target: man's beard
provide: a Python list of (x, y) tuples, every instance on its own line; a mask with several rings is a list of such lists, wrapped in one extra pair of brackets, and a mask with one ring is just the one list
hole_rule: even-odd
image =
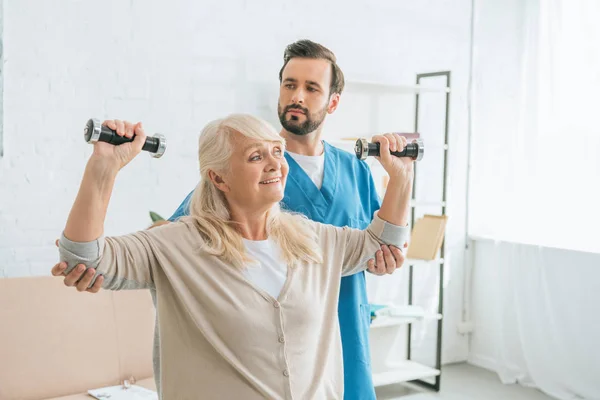
[[(296, 104), (286, 106), (282, 111), (282, 107), (278, 103), (278, 113), (280, 122), (284, 129), (296, 135), (303, 136), (315, 131), (323, 122), (327, 113), (327, 105), (321, 110), (315, 113), (309, 113), (308, 109)], [(292, 115), (290, 120), (286, 120), (286, 113), (292, 109), (297, 109), (303, 111), (306, 118), (305, 122), (299, 123), (298, 121), (298, 117)]]

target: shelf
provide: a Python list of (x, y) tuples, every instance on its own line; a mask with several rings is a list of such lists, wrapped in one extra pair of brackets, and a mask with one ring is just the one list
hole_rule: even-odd
[(445, 87), (430, 87), (419, 85), (388, 84), (379, 82), (355, 80), (348, 80), (345, 85), (345, 90), (352, 91), (373, 91), (382, 93), (397, 94), (408, 94), (431, 93), (449, 93), (451, 88)]
[(370, 329), (376, 329), (401, 326), (423, 320), (432, 320), (430, 319), (440, 320), (443, 316), (440, 314), (436, 314), (434, 315), (430, 315), (418, 317), (410, 316), (403, 317), (399, 316), (384, 316), (376, 317), (371, 324)]
[(404, 264), (407, 265), (427, 265), (436, 264), (436, 265), (445, 263), (444, 262), (444, 258), (440, 258), (432, 260), (411, 259), (406, 258)]
[[(388, 132), (378, 132), (380, 107), (383, 102), (397, 102), (399, 107), (414, 107), (414, 113), (404, 112), (392, 115), (401, 121), (394, 124), (396, 130), (419, 132), (425, 148), (424, 162), (442, 160), (446, 166), (449, 148), (448, 122), (450, 106), (450, 71), (442, 71), (416, 74), (416, 84), (400, 84), (402, 77), (396, 77), (396, 83), (383, 80), (373, 81), (357, 79), (347, 76), (345, 88), (345, 92), (354, 96), (357, 102), (368, 102), (367, 112), (372, 114), (366, 129), (357, 127), (343, 130), (339, 128), (326, 132), (325, 139), (329, 144), (354, 155), (354, 148), (357, 137), (365, 138), (370, 141), (374, 135)], [(442, 348), (441, 335), (443, 318), (440, 305), (434, 310), (419, 310), (407, 308), (398, 305), (394, 310), (376, 309), (369, 333), (370, 338), (373, 374), (373, 382), (376, 387), (398, 383), (415, 381), (428, 384), (434, 391), (439, 391), (441, 379), (441, 352)], [(432, 320), (432, 325), (438, 325), (433, 332), (436, 336), (436, 369), (405, 358), (411, 358), (411, 350), (413, 346), (412, 323), (419, 323)], [(442, 214), (446, 214), (445, 196), (447, 177), (444, 169), (443, 182), (444, 193), (439, 200), (427, 195), (428, 191), (421, 195), (413, 193), (410, 203), (412, 214), (409, 225), (413, 225), (420, 211), (428, 211), (434, 214), (439, 207)], [(444, 108), (438, 108), (446, 123), (437, 129), (422, 127), (419, 118), (424, 119), (429, 115), (426, 109), (420, 112), (422, 100), (428, 96), (438, 100), (427, 107), (439, 107), (444, 97)], [(376, 181), (377, 194), (381, 197), (385, 192), (385, 187), (389, 182), (388, 175), (374, 157), (368, 157), (365, 161)], [(445, 246), (438, 253), (440, 258), (432, 260), (406, 259), (404, 265), (409, 266), (423, 267), (438, 271), (441, 279), (444, 268)], [(444, 285), (439, 284), (435, 289), (441, 304), (444, 299)], [(414, 126), (406, 119), (410, 114), (415, 116)], [(414, 276), (410, 274), (409, 285), (413, 285)], [(406, 341), (407, 346), (395, 346), (402, 341)], [(427, 383), (431, 378), (435, 378), (435, 384)], [(426, 129), (425, 137), (421, 131)], [(438, 78), (446, 78), (440, 82)], [(390, 127), (386, 122), (386, 129)], [(412, 303), (412, 296), (408, 302)]]
[(389, 371), (373, 373), (373, 382), (375, 387), (421, 379), (434, 377), (440, 374), (439, 370), (432, 368), (410, 360), (405, 360), (391, 366)]

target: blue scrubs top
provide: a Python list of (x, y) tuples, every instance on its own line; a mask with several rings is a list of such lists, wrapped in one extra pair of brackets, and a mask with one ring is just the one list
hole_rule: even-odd
[[(289, 154), (285, 154), (289, 169), (282, 207), (290, 211), (302, 213), (312, 220), (341, 227), (346, 226), (361, 229), (365, 229), (372, 219), (374, 212), (380, 208), (380, 202), (372, 176), (367, 165), (352, 154), (332, 146), (324, 142), (325, 152), (325, 160), (323, 182), (320, 191), (311, 179)], [(372, 379), (369, 340), (370, 312), (366, 289), (365, 273), (361, 272), (356, 274), (342, 278), (339, 297), (338, 312), (343, 352), (344, 372), (344, 400), (376, 400)], [(193, 193), (190, 193), (169, 220), (173, 221), (180, 217), (188, 214), (188, 203)]]

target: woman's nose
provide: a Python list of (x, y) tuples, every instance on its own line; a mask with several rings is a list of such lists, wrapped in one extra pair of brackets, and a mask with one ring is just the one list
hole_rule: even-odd
[(281, 169), (281, 159), (273, 156), (274, 155), (270, 155), (266, 166), (267, 171), (276, 171), (280, 169)]

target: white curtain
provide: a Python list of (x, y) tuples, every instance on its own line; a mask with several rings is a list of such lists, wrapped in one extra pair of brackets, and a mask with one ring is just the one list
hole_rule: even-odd
[(600, 301), (600, 255), (568, 250), (552, 249), (536, 246), (483, 240), (475, 242), (476, 264), (474, 295), (478, 303), (485, 304), (476, 314), (477, 323), (472, 343), (473, 358), (488, 359), (488, 366), (495, 369), (503, 383), (518, 383), (528, 386), (533, 386), (558, 399), (565, 400), (600, 400), (600, 351), (598, 347), (600, 336), (600, 318), (598, 312)]
[(534, 386), (559, 399), (600, 399), (600, 313), (600, 240), (597, 232), (600, 222), (600, 0), (475, 0), (471, 162), (468, 234), (476, 238), (473, 283), (473, 303), (475, 327), (471, 345), (472, 357), (489, 358), (487, 364), (497, 371), (502, 381)]
[(472, 161), (469, 232), (476, 235), (554, 247), (600, 252), (600, 242), (595, 234), (600, 218), (600, 0), (536, 0), (497, 2), (482, 0), (475, 3), (474, 57), (473, 74)]

